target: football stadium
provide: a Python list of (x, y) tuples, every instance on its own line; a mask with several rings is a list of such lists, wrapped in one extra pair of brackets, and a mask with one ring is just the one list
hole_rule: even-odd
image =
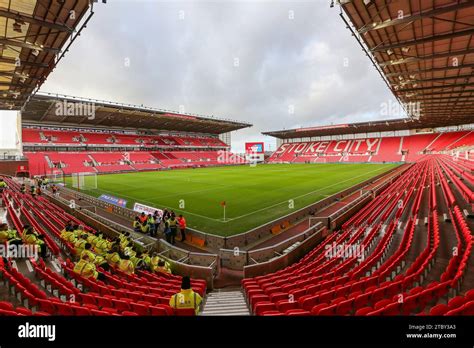
[[(65, 79), (61, 90), (46, 92), (42, 86), (49, 77), (60, 76), (64, 69), (78, 69), (69, 60), (77, 41), (95, 43), (87, 31), (111, 4), (85, 0), (4, 0), (0, 2), (0, 89), (0, 133), (4, 141), (0, 141), (0, 316), (13, 317), (145, 317), (149, 318), (234, 316), (283, 317), (290, 323), (293, 317), (435, 317), (470, 316), (474, 314), (473, 232), (474, 224), (474, 2), (467, 0), (337, 0), (317, 3), (335, 13), (336, 25), (342, 27), (362, 58), (403, 111), (401, 117), (384, 117), (382, 111), (373, 119), (346, 118), (321, 124), (316, 118), (296, 127), (289, 121), (279, 129), (269, 122), (255, 136), (245, 137), (245, 147), (235, 148), (233, 139), (253, 130), (258, 119), (244, 113), (239, 120), (128, 103), (119, 99), (102, 100), (102, 95), (74, 96), (67, 92), (75, 79)], [(104, 73), (88, 80), (113, 79), (103, 61)], [(368, 88), (361, 79), (358, 89)], [(12, 146), (2, 146), (11, 138)]]

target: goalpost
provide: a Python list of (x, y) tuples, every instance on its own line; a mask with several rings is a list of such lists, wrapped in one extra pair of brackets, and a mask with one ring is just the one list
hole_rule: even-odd
[(47, 177), (50, 183), (59, 184), (65, 183), (64, 182), (64, 178), (63, 173), (58, 171), (58, 172), (49, 173), (44, 176)]
[(79, 190), (93, 190), (97, 189), (97, 174), (95, 173), (74, 173), (72, 174), (71, 175), (72, 183), (72, 187)]

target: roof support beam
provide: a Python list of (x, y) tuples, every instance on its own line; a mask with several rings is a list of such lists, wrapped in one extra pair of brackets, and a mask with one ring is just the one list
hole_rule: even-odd
[[(442, 91), (426, 93), (420, 93), (418, 96), (420, 98), (427, 96), (431, 96), (435, 95), (436, 96), (441, 95), (445, 95), (450, 94), (448, 95), (455, 94), (474, 93), (474, 90), (464, 90), (462, 91)], [(451, 98), (462, 97), (453, 95), (449, 97)], [(438, 99), (438, 97), (433, 97), (433, 99)], [(414, 96), (414, 98), (418, 97), (416, 96)], [(417, 99), (413, 99), (416, 100), (418, 100)]]
[(15, 88), (32, 88), (36, 87), (36, 84), (16, 84), (8, 82), (0, 82), (0, 86), (5, 86)]
[(382, 52), (391, 49), (399, 48), (416, 45), (430, 42), (443, 40), (450, 39), (463, 36), (472, 35), (474, 34), (474, 29), (468, 29), (452, 33), (448, 33), (439, 35), (433, 35), (428, 37), (424, 37), (419, 39), (409, 40), (392, 44), (385, 45), (376, 47), (369, 49), (373, 52)]
[(397, 25), (416, 21), (425, 18), (431, 18), (443, 14), (466, 8), (474, 7), (474, 3), (469, 1), (464, 3), (451, 5), (423, 12), (419, 12), (415, 14), (392, 20), (381, 22), (369, 24), (359, 29), (358, 32), (361, 34), (374, 30), (377, 30)]
[[(20, 64), (18, 67), (24, 66), (28, 66), (42, 68), (49, 68), (49, 66), (48, 64), (32, 62), (20, 60), (19, 63)], [(10, 58), (0, 57), (0, 63), (18, 64), (18, 62), (16, 59)]]
[(445, 106), (454, 106), (452, 107), (459, 106), (463, 106), (470, 105), (474, 102), (474, 98), (473, 98), (461, 101), (447, 101), (433, 102), (435, 101), (429, 102), (420, 102), (421, 107), (426, 107)]
[(4, 17), (16, 20), (17, 19), (23, 22), (33, 24), (44, 27), (61, 31), (66, 31), (72, 34), (73, 29), (65, 25), (61, 24), (53, 23), (31, 17), (21, 13), (17, 12), (13, 12), (3, 7), (0, 7), (0, 17)]
[(13, 40), (5, 38), (0, 38), (0, 44), (10, 46), (25, 48), (32, 50), (45, 51), (45, 52), (58, 53), (59, 49), (47, 47), (45, 47), (38, 45), (20, 41), (16, 40)]
[(384, 76), (389, 77), (396, 77), (400, 76), (413, 75), (432, 72), (443, 71), (469, 68), (474, 69), (474, 64), (462, 64), (464, 65), (453, 66), (449, 66), (436, 68), (426, 69), (412, 70), (401, 72), (388, 73)]
[(13, 71), (13, 72), (4, 71), (0, 71), (0, 76), (6, 77), (10, 77), (24, 79), (29, 79), (38, 80), (37, 78), (28, 76), (29, 75), (22, 74), (18, 72)]
[(462, 55), (472, 54), (474, 53), (474, 49), (468, 49), (466, 50), (436, 54), (416, 57), (411, 57), (398, 59), (396, 60), (392, 60), (385, 62), (379, 63), (380, 66), (383, 67), (391, 65), (396, 65), (409, 63), (421, 61), (426, 60), (442, 58), (451, 57)]
[(442, 102), (449, 102), (450, 100), (455, 101), (460, 101), (469, 100), (472, 98), (474, 98), (474, 95), (470, 95), (472, 96), (456, 96), (452, 97), (450, 96), (444, 97), (440, 97), (422, 98), (414, 100), (416, 103), (417, 101), (422, 103), (427, 102), (437, 101)]
[[(452, 84), (437, 86), (417, 87), (415, 88), (399, 89), (394, 92), (404, 92), (417, 91), (431, 89), (439, 89), (450, 88), (465, 87), (469, 87), (474, 86), (474, 83), (465, 83), (461, 84)], [(451, 91), (451, 93), (454, 93), (454, 91)]]
[[(419, 84), (427, 82), (433, 82), (450, 80), (463, 79), (465, 79), (467, 82), (470, 78), (474, 78), (474, 76), (473, 74), (469, 74), (467, 75), (451, 76), (439, 78), (435, 78), (422, 80), (409, 80), (409, 83), (412, 84), (417, 83)], [(403, 79), (402, 81), (399, 82), (403, 82)]]

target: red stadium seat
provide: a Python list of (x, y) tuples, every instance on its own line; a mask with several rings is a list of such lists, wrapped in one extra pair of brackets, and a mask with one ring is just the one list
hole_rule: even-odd
[(433, 307), (432, 307), (429, 313), (430, 315), (437, 316), (443, 315), (449, 311), (451, 309), (445, 304), (439, 304)]

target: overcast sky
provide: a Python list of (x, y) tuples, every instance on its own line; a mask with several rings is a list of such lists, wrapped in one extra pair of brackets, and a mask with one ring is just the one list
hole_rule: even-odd
[(329, 8), (329, 0), (287, 1), (270, 0), (210, 1), (109, 0), (107, 4), (95, 3), (95, 14), (87, 27), (42, 87), (41, 91), (58, 93), (137, 104), (178, 111), (183, 104), (185, 112), (222, 117), (251, 122), (255, 127), (233, 133), (233, 151), (243, 151), (244, 141), (265, 141), (271, 150), (275, 150), (275, 139), (259, 134), (264, 131), (388, 118), (380, 113), (382, 104), (396, 101), (340, 17), (338, 7)]

